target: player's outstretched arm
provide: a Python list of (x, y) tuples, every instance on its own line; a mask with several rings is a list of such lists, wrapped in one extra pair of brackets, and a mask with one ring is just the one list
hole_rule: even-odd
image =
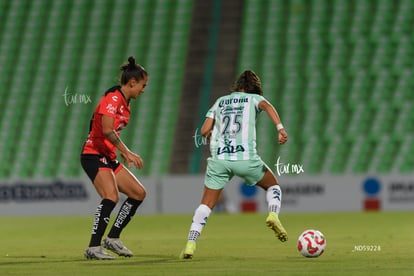
[(125, 144), (124, 144), (119, 136), (113, 128), (115, 118), (103, 114), (102, 119), (102, 127), (103, 133), (108, 140), (120, 151), (122, 157), (129, 167), (134, 166), (139, 169), (143, 168), (143, 162), (142, 158), (138, 155), (129, 150)]
[(265, 100), (264, 100), (259, 103), (258, 108), (266, 112), (272, 121), (276, 126), (278, 130), (278, 142), (279, 144), (283, 144), (288, 141), (288, 136), (281, 122), (281, 120), (278, 114), (278, 113), (272, 104)]

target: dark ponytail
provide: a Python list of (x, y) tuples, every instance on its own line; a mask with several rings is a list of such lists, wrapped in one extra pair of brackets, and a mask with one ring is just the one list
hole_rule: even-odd
[(121, 86), (127, 84), (129, 80), (133, 78), (138, 81), (144, 79), (145, 76), (148, 76), (148, 74), (144, 68), (140, 65), (136, 63), (135, 59), (132, 55), (128, 58), (128, 62), (122, 65), (121, 64), (120, 70), (122, 71), (120, 79)]

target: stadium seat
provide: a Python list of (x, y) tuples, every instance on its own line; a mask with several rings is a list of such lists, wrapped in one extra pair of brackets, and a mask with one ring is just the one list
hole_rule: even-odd
[(347, 130), (347, 137), (351, 138), (356, 135), (363, 133), (364, 135), (370, 131), (372, 120), (374, 115), (374, 111), (370, 106), (363, 103), (356, 103), (354, 107), (353, 106), (350, 112), (351, 114), (350, 124)]
[(331, 73), (329, 79), (330, 81), (328, 85), (327, 91), (327, 95), (325, 101), (327, 107), (335, 106), (339, 104), (344, 103), (347, 101), (350, 85), (351, 80), (348, 75), (344, 70), (338, 69)]
[(367, 172), (369, 168), (372, 153), (375, 151), (374, 144), (368, 139), (364, 135), (362, 131), (358, 134), (353, 135), (355, 136), (350, 137), (350, 147), (349, 158), (346, 167), (345, 172), (349, 174), (361, 174)]
[(355, 40), (353, 44), (352, 45), (352, 53), (350, 57), (350, 61), (348, 66), (350, 74), (354, 75), (358, 73), (362, 70), (369, 67), (372, 57), (372, 50), (373, 46), (369, 39), (365, 36), (360, 36), (359, 38), (355, 38)]
[(394, 139), (398, 139), (403, 140), (405, 136), (410, 135), (414, 132), (414, 126), (412, 123), (414, 120), (414, 107), (413, 102), (411, 99), (410, 101), (406, 101), (402, 104), (397, 107), (399, 108), (395, 108), (394, 118), (390, 118), (392, 119), (394, 128), (392, 130), (392, 134)]
[(373, 19), (372, 12), (374, 8), (374, 1), (355, 1), (353, 7), (354, 11), (351, 23), (349, 37), (351, 42), (355, 42), (362, 37), (369, 37), (369, 32), (370, 32)]
[[(376, 170), (380, 172), (389, 172), (387, 166), (391, 163), (380, 160), (383, 155), (395, 151), (395, 147), (386, 147), (385, 144), (396, 141), (393, 134), (390, 138), (383, 138), (384, 131), (391, 132), (398, 129), (398, 134), (403, 136), (412, 131), (406, 126), (413, 112), (401, 107), (404, 102), (412, 99), (412, 59), (412, 36), (410, 31), (413, 14), (413, 1), (404, 0), (397, 3), (380, 0), (378, 1), (293, 1), (289, 3), (289, 16), (286, 24), (284, 65), (280, 68), (281, 80), (283, 97), (281, 111), (290, 134), (291, 144), (280, 148), (279, 154), (291, 153), (309, 166), (312, 173), (360, 173)], [(312, 138), (308, 136), (314, 125), (321, 121), (320, 110), (325, 114), (321, 124), (324, 140), (328, 146), (326, 156), (311, 146)], [(323, 159), (322, 169), (313, 165), (309, 158), (313, 154)], [(262, 44), (270, 43), (274, 45), (282, 33), (274, 31), (276, 37), (263, 39)], [(263, 75), (275, 73), (274, 67), (267, 65), (263, 68)], [(272, 26), (262, 25), (264, 29)], [(251, 5), (255, 1), (246, 1)], [(247, 45), (242, 43), (242, 49)], [(255, 50), (260, 52), (260, 46)], [(398, 122), (393, 121), (397, 116)], [(267, 60), (262, 62), (271, 63)], [(377, 164), (372, 166), (366, 164)]]
[(369, 135), (372, 139), (377, 141), (380, 140), (383, 135), (389, 135), (394, 132), (394, 127), (396, 123), (396, 119), (398, 112), (396, 108), (389, 105), (388, 101), (383, 101), (379, 102), (376, 102), (372, 104), (374, 106), (373, 109), (375, 108), (375, 113), (373, 116), (371, 123), (371, 129)]
[(394, 60), (392, 64), (392, 69), (394, 74), (398, 75), (404, 71), (404, 70), (409, 68), (413, 68), (414, 63), (412, 60), (414, 57), (414, 42), (411, 36), (406, 35), (402, 35), (395, 41), (396, 45), (396, 51)]
[[(117, 83), (118, 67), (132, 53), (150, 72), (150, 82), (145, 95), (132, 103), (131, 126), (123, 134), (126, 143), (147, 161), (143, 175), (167, 173), (171, 151), (173, 134), (182, 85), (192, 8), (188, 1), (144, 0), (133, 2), (127, 0), (105, 1), (17, 1), (0, 1), (0, 42), (0, 84), (8, 89), (0, 102), (0, 127), (8, 132), (1, 132), (0, 153), (11, 165), (0, 169), (0, 178), (63, 177), (75, 177), (83, 175), (77, 156), (86, 136), (91, 113), (105, 89)], [(386, 0), (370, 1), (313, 0), (269, 1), (245, 0), (244, 4), (238, 68), (255, 67), (262, 78), (267, 98), (276, 105), (290, 136), (289, 144), (263, 152), (263, 158), (268, 162), (274, 162), (274, 152), (289, 158), (291, 162), (305, 162), (308, 173), (411, 172), (414, 161), (411, 153), (413, 132), (414, 40), (412, 25), (414, 18), (414, 1), (408, 0), (390, 1)], [(259, 121), (259, 145), (268, 145), (276, 131), (271, 123)], [(76, 104), (66, 106), (63, 95), (66, 91), (73, 94), (86, 94), (94, 101), (88, 105)], [(326, 150), (312, 144), (316, 140), (310, 133), (315, 130), (322, 134)], [(316, 156), (323, 162), (315, 163), (311, 156)], [(395, 159), (381, 157), (395, 154)]]
[(309, 74), (313, 73), (316, 70), (320, 71), (324, 69), (326, 65), (327, 62), (326, 57), (328, 54), (328, 45), (325, 40), (320, 37), (316, 36), (315, 36), (310, 39), (308, 48), (306, 63), (306, 73)]
[(390, 135), (385, 134), (378, 137), (376, 141), (376, 149), (372, 158), (372, 161), (369, 166), (368, 171), (382, 174), (391, 173), (393, 167), (395, 163), (396, 155), (398, 147), (398, 141), (393, 140)]
[[(131, 147), (137, 150), (144, 159), (149, 161), (147, 167), (141, 172), (144, 174), (167, 174), (172, 150), (172, 139), (174, 132), (175, 120), (177, 117), (183, 75), (176, 72), (183, 72), (190, 24), (192, 5), (186, 5), (186, 1), (171, 2), (169, 1), (158, 1), (154, 8), (154, 18), (164, 18), (164, 20), (153, 20), (156, 26), (157, 32), (152, 33), (148, 43), (149, 51), (145, 60), (145, 65), (150, 71), (150, 86), (146, 89), (153, 93), (146, 93), (143, 98), (138, 99), (138, 111), (133, 122), (139, 126), (132, 131), (129, 140)], [(168, 39), (171, 36), (176, 38), (172, 40)], [(153, 125), (160, 126), (154, 129)]]
[(326, 110), (323, 110), (320, 106), (320, 105), (315, 102), (316, 103), (311, 103), (307, 104), (304, 108), (303, 121), (302, 135), (302, 139), (306, 139), (306, 138), (309, 134), (310, 133), (323, 133), (323, 130), (325, 125), (324, 118), (324, 114), (326, 114)]
[(374, 2), (375, 9), (375, 13), (373, 17), (372, 28), (371, 26), (370, 36), (373, 41), (375, 41), (384, 36), (389, 36), (391, 32), (396, 12), (396, 7), (395, 2), (384, 0), (379, 0)]
[(351, 15), (352, 17), (351, 10), (351, 6), (352, 6), (350, 1), (345, 1), (337, 0), (332, 2), (332, 9), (330, 15), (331, 20), (328, 24), (329, 27), (328, 42), (332, 43), (339, 39), (347, 37), (349, 31), (349, 27), (352, 22)]
[(379, 37), (378, 37), (375, 43), (375, 48), (374, 53), (372, 57), (371, 70), (372, 73), (377, 74), (384, 69), (388, 69), (391, 66), (395, 51), (395, 45), (387, 35), (383, 35)]
[(372, 94), (370, 98), (370, 104), (374, 103), (377, 104), (385, 102), (389, 103), (392, 100), (396, 83), (394, 75), (390, 72), (391, 71), (385, 68), (381, 70), (375, 78), (375, 80), (373, 84)]
[[(310, 133), (305, 137), (302, 138), (302, 141), (305, 145), (300, 157), (300, 162), (306, 170), (307, 174), (316, 174), (321, 172), (323, 164), (324, 157), (326, 152), (325, 150), (324, 143), (321, 143), (320, 137), (315, 133)], [(297, 163), (295, 162), (289, 162), (292, 163)]]
[(414, 165), (414, 155), (412, 154), (412, 150), (414, 146), (414, 135), (412, 133), (405, 135), (401, 141), (400, 145), (399, 150), (396, 150), (396, 160), (394, 165), (395, 169), (394, 171), (402, 173), (412, 173), (412, 169)]
[(328, 44), (330, 49), (330, 53), (328, 54), (329, 58), (326, 62), (327, 62), (327, 66), (329, 70), (329, 72), (335, 72), (338, 70), (342, 70), (346, 69), (349, 62), (351, 52), (349, 50), (351, 46), (345, 39), (341, 38), (337, 38), (336, 40)]
[(258, 67), (257, 63), (260, 59), (260, 36), (263, 30), (262, 25), (263, 24), (261, 14), (265, 13), (265, 7), (264, 2), (258, 2), (246, 1), (244, 8), (244, 16), (245, 20), (243, 20), (242, 25), (243, 32), (241, 35), (241, 44), (240, 55), (241, 59), (238, 67), (241, 68), (253, 67), (254, 68)]
[(392, 30), (391, 36), (394, 40), (398, 40), (401, 36), (408, 35), (412, 34), (412, 21), (414, 18), (414, 5), (413, 1), (409, 0), (402, 0), (400, 1), (399, 2), (398, 9), (396, 12), (395, 21)]
[(393, 95), (392, 100), (393, 105), (398, 107), (400, 106), (404, 106), (404, 104), (408, 101), (412, 101), (414, 98), (414, 96), (412, 92), (414, 88), (414, 81), (413, 76), (412, 78), (414, 72), (413, 69), (403, 69), (397, 76), (398, 79), (396, 81), (395, 91), (393, 91)]
[(315, 68), (312, 72), (307, 75), (306, 82), (306, 86), (304, 91), (304, 95), (305, 105), (309, 105), (314, 104), (321, 105), (325, 98), (328, 85), (326, 79), (327, 81), (327, 76), (322, 70), (320, 71)]
[(330, 140), (330, 137), (339, 135), (344, 136), (348, 129), (349, 121), (349, 111), (342, 102), (336, 102), (338, 103), (328, 105), (326, 111), (325, 116), (325, 120), (324, 129), (322, 135), (325, 139)]
[[(123, 135), (133, 149), (139, 151), (138, 146), (143, 145), (143, 153), (148, 148), (147, 161), (151, 160), (151, 155), (162, 163), (148, 162), (148, 167), (154, 166), (153, 171), (167, 172), (174, 128), (159, 118), (175, 118), (177, 113), (187, 41), (192, 5), (188, 5), (188, 1), (141, 0), (134, 3), (122, 0), (112, 1), (39, 1), (31, 2), (23, 1), (1, 2), (0, 15), (5, 19), (0, 30), (0, 61), (3, 65), (0, 69), (0, 82), (3, 87), (12, 87), (10, 91), (2, 97), (0, 126), (9, 130), (5, 140), (16, 141), (10, 144), (0, 144), (2, 156), (11, 162), (9, 168), (0, 170), (0, 178), (61, 177), (75, 177), (83, 175), (78, 159), (79, 152), (87, 134), (89, 119), (96, 103), (107, 88), (117, 83), (119, 65), (126, 60), (125, 53), (136, 55), (137, 61), (148, 68), (152, 82), (150, 87), (153, 94), (148, 93), (136, 103), (132, 114), (131, 123), (139, 123)], [(65, 91), (70, 94), (87, 95), (93, 102), (88, 104), (75, 103), (66, 105), (64, 96)], [(157, 97), (170, 108), (157, 109)], [(159, 124), (166, 125), (163, 131), (155, 132), (152, 126)], [(154, 148), (163, 153), (163, 158), (159, 158), (159, 153), (150, 152)], [(169, 85), (163, 83), (163, 75), (168, 76)], [(141, 118), (146, 120), (145, 124), (136, 119)], [(26, 110), (26, 112), (16, 112), (16, 110)], [(32, 93), (20, 93), (28, 90)], [(164, 141), (161, 145), (156, 141)], [(28, 140), (23, 137), (33, 137)], [(152, 170), (148, 169), (144, 174)]]
[(346, 139), (340, 135), (332, 135), (323, 140), (327, 145), (325, 161), (321, 163), (323, 164), (322, 173), (331, 174), (335, 175), (336, 174), (343, 174), (345, 171), (345, 167), (347, 163), (347, 158), (349, 151), (349, 144)]
[(351, 107), (358, 105), (356, 104), (362, 103), (362, 104), (367, 102), (371, 95), (372, 84), (373, 82), (372, 78), (373, 78), (366, 70), (362, 69), (359, 71), (354, 72), (354, 76), (352, 80), (352, 84), (351, 84), (348, 98), (348, 102)]
[(309, 5), (311, 6), (306, 9), (311, 10), (309, 17), (310, 15), (310, 20), (309, 29), (308, 31), (310, 35), (317, 34), (324, 34), (328, 33), (329, 22), (330, 18), (330, 11), (331, 7), (329, 1), (323, 0), (314, 0)]

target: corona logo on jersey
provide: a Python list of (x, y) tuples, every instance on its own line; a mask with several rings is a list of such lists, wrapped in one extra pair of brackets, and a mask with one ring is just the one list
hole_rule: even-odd
[(219, 106), (219, 107), (223, 107), (224, 105), (228, 105), (234, 103), (245, 103), (249, 102), (249, 99), (247, 98), (233, 98), (231, 99), (227, 99), (220, 101)]

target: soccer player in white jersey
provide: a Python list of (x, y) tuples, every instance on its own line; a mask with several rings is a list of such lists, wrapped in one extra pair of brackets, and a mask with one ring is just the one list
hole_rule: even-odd
[(185, 247), (179, 258), (188, 259), (192, 258), (196, 247), (196, 243), (202, 231), (213, 208), (217, 202), (221, 192), (225, 186), (234, 175), (241, 177), (249, 185), (257, 185), (265, 190), (269, 213), (266, 220), (267, 226), (273, 230), (277, 238), (283, 242), (288, 240), (287, 233), (278, 218), (281, 205), (282, 192), (275, 176), (269, 168), (261, 159), (256, 150), (256, 118), (261, 111), (265, 111), (277, 128), (278, 134), (278, 143), (283, 144), (287, 141), (288, 137), (275, 108), (262, 95), (261, 83), (260, 79), (253, 71), (247, 70), (242, 73), (233, 85), (230, 94), (219, 98), (208, 111), (201, 132), (202, 136), (209, 138), (211, 155), (207, 160), (204, 190), (200, 205), (195, 211)]

